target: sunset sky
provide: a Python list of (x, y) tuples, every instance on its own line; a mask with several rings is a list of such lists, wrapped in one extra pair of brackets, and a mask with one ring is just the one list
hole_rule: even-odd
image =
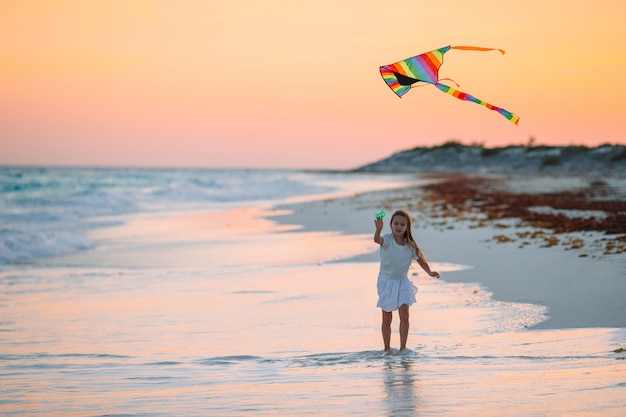
[[(452, 139), (467, 143), (481, 143), (488, 147), (527, 143), (532, 136), (539, 145), (572, 145), (626, 144), (626, 3), (613, 0), (433, 1), (400, 0), (389, 2), (362, 0), (203, 0), (170, 1), (162, 0), (0, 0), (0, 164), (57, 165), (323, 168), (350, 169), (405, 149), (440, 144)], [(385, 85), (377, 68), (445, 45), (470, 45), (506, 49), (507, 54), (450, 50), (439, 74), (460, 83), (460, 90), (520, 115), (518, 127), (487, 108), (455, 99), (432, 86), (416, 88), (400, 99)]]

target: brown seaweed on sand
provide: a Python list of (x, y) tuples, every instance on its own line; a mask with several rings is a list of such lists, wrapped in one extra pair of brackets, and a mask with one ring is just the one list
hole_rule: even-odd
[[(586, 188), (570, 191), (543, 193), (514, 192), (503, 189), (501, 180), (490, 178), (454, 174), (441, 177), (436, 181), (421, 187), (427, 192), (426, 197), (432, 203), (437, 205), (447, 213), (456, 212), (458, 218), (467, 218), (469, 213), (481, 212), (487, 218), (478, 223), (485, 226), (485, 221), (494, 223), (506, 218), (516, 218), (521, 220), (520, 224), (550, 230), (557, 234), (574, 232), (595, 231), (617, 236), (606, 239), (605, 254), (617, 254), (625, 252), (626, 233), (626, 200), (604, 198), (607, 190), (600, 184), (592, 184)], [(543, 248), (559, 244), (559, 239), (554, 236), (544, 236), (519, 236), (544, 239)], [(567, 244), (569, 249), (577, 249), (584, 246), (584, 242), (579, 238), (571, 238)], [(590, 210), (604, 212), (604, 216), (578, 216), (574, 213)], [(494, 239), (501, 243), (513, 240), (499, 234)], [(531, 209), (538, 207), (547, 207), (553, 209), (546, 212)], [(563, 209), (575, 214), (565, 215)]]

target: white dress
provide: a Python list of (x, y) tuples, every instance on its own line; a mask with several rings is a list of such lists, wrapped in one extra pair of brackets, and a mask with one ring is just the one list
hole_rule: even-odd
[(392, 234), (389, 233), (382, 236), (384, 241), (380, 248), (380, 267), (377, 284), (378, 296), (378, 300), (377, 307), (380, 307), (383, 311), (390, 312), (398, 309), (401, 305), (406, 304), (410, 306), (416, 302), (417, 287), (408, 279), (408, 270), (413, 259), (419, 259), (414, 249), (409, 244), (401, 245), (397, 244)]

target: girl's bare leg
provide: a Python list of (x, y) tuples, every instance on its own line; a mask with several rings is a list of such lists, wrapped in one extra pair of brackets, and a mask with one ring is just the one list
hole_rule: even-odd
[(391, 327), (392, 317), (392, 312), (388, 312), (382, 311), (382, 323), (381, 328), (383, 339), (385, 352), (389, 352), (390, 350)]
[(399, 329), (400, 333), (400, 350), (406, 349), (406, 345), (408, 337), (409, 327), (409, 305), (404, 304), (398, 309), (400, 321)]

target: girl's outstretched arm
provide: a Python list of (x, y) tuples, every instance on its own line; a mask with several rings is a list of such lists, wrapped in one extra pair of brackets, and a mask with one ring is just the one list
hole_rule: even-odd
[(419, 258), (417, 262), (422, 268), (422, 269), (432, 277), (440, 278), (440, 274), (436, 271), (431, 271), (430, 267), (426, 261), (422, 258)]
[(375, 221), (375, 225), (376, 229), (374, 235), (374, 241), (379, 244), (382, 245), (384, 241), (385, 240), (381, 237), (381, 233), (383, 226), (383, 221), (382, 219), (378, 219), (376, 220)]

